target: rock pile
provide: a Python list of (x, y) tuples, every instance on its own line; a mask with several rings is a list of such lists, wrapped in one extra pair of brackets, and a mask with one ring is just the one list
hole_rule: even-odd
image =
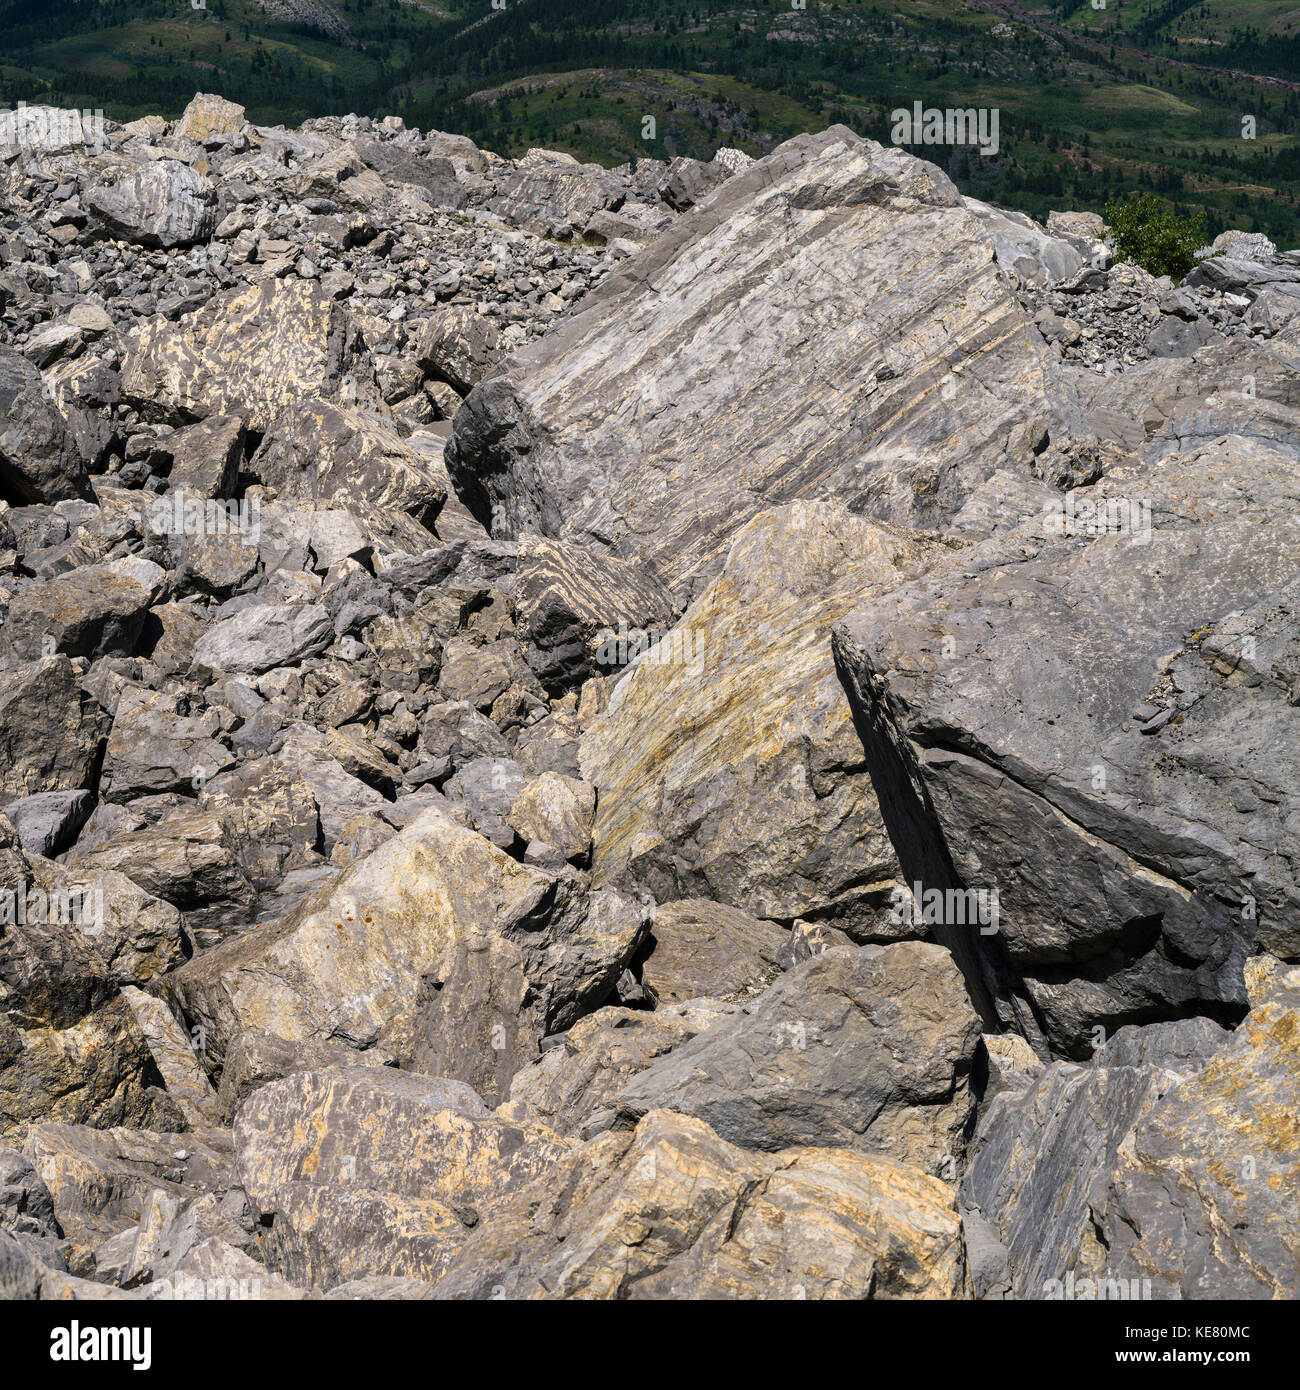
[(507, 162), (456, 136), (349, 117), (268, 130), (219, 97), (197, 96), (180, 121), (0, 123), (0, 943), (0, 1288), (7, 1298), (1040, 1298), (1137, 1282), (1154, 1298), (1300, 1295), (1298, 801), (1300, 342), (1289, 308), (1300, 267), (1257, 241), (1223, 240), (1180, 289), (1109, 261), (1098, 224), (1077, 213), (1038, 224), (964, 198), (936, 167), (836, 128), (791, 140), (755, 165), (736, 153), (605, 171), (544, 150)]

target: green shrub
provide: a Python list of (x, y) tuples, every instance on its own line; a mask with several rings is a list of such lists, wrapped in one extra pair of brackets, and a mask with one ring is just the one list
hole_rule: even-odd
[(1117, 260), (1133, 262), (1155, 276), (1168, 275), (1177, 282), (1197, 263), (1196, 251), (1204, 244), (1204, 214), (1189, 218), (1181, 218), (1175, 215), (1157, 195), (1148, 193), (1121, 203), (1109, 202), (1106, 207), (1106, 215), (1115, 245)]

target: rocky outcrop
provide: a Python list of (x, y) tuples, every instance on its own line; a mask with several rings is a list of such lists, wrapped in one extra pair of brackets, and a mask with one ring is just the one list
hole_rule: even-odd
[(508, 161), (459, 136), (347, 115), (269, 129), (223, 98), (199, 93), (178, 122), (0, 117), (0, 1293), (25, 1300), (664, 1298), (1294, 1298), (1300, 1290), (1296, 1211), (1297, 884), (1294, 869), (1300, 327), (1297, 258), (1255, 235), (1225, 234), (1180, 287), (1114, 259), (1100, 218), (1079, 211), (1035, 220), (962, 197), (938, 167), (832, 127), (753, 161), (739, 151), (600, 169), (545, 150)]
[[(496, 535), (533, 531), (644, 559), (673, 587), (689, 591), (715, 572), (733, 535), (755, 514), (777, 502), (833, 497), (885, 521), (938, 524), (954, 515), (974, 487), (1000, 467), (1029, 468), (1051, 440), (1085, 446), (1091, 436), (1085, 419), (995, 266), (986, 233), (954, 188), (933, 166), (834, 128), (818, 136), (800, 136), (723, 185), (611, 279), (545, 345), (516, 353), (478, 386), (457, 418), (447, 464), (460, 492)], [(640, 447), (624, 448), (630, 430)]]

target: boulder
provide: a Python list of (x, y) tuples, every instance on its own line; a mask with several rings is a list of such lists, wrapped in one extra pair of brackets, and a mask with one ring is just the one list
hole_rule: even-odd
[(833, 127), (822, 134), (798, 136), (729, 181), (610, 277), (542, 342), (517, 350), (477, 386), (456, 416), (446, 463), (463, 500), (498, 535), (541, 534), (646, 560), (674, 591), (692, 591), (716, 571), (734, 534), (760, 510), (797, 498), (840, 498), (851, 510), (910, 525), (942, 524), (957, 512), (972, 489), (1000, 467), (1028, 468), (1050, 440), (1085, 446), (1092, 432), (1002, 275), (983, 225), (936, 167)]
[(192, 664), (195, 669), (231, 675), (255, 674), (290, 665), (325, 649), (333, 639), (333, 627), (325, 609), (315, 604), (281, 604), (267, 603), (244, 608), (210, 626), (195, 646)]
[(233, 1129), (240, 1174), (249, 1198), (269, 1229), (263, 1245), (271, 1268), (295, 1283), (327, 1286), (364, 1277), (387, 1276), (434, 1280), (445, 1268), (454, 1250), (505, 1194), (548, 1171), (571, 1145), (538, 1124), (515, 1124), (492, 1117), (471, 1089), (461, 1083), (392, 1071), (363, 1068), (301, 1073), (259, 1088), (240, 1109)]
[(86, 205), (104, 234), (150, 248), (172, 249), (209, 241), (215, 226), (216, 191), (211, 181), (187, 165), (169, 158), (143, 164), (111, 185), (98, 185), (87, 192)]
[(924, 565), (939, 563), (949, 552), (943, 543), (851, 515), (837, 504), (804, 502), (765, 512), (738, 534), (721, 574), (656, 645), (642, 648), (581, 740), (582, 776), (598, 788), (594, 867), (597, 880), (645, 889), (659, 901), (710, 897), (758, 918), (829, 918), (862, 940), (894, 940), (912, 932), (890, 921), (889, 904), (898, 869), (830, 649), (830, 630), (870, 593), (887, 591)]
[(170, 488), (185, 488), (204, 498), (228, 498), (232, 496), (239, 478), (246, 440), (245, 423), (240, 415), (214, 416), (174, 433), (166, 441), (172, 460), (168, 481)]
[(217, 1066), (235, 1037), (248, 1027), (295, 1042), (310, 1038), (338, 1040), (363, 1049), (378, 1045), (405, 1066), (466, 1082), (491, 1101), (503, 1093), (517, 1069), (536, 1054), (540, 1038), (569, 1026), (607, 995), (644, 933), (644, 909), (613, 892), (586, 893), (581, 882), (523, 867), (433, 806), (283, 920), (227, 941), (169, 976), (168, 988), (189, 1024), (205, 1027), (212, 1064)]
[(972, 1102), (967, 1083), (980, 1026), (950, 953), (928, 943), (906, 942), (884, 947), (836, 946), (792, 969), (745, 1011), (725, 1019), (653, 1063), (587, 1123), (590, 1131), (631, 1127), (652, 1110), (667, 1109), (700, 1117), (730, 1143), (771, 1153), (795, 1145), (849, 1147), (933, 1171), (949, 1171), (962, 1154)]
[(844, 1149), (808, 1148), (758, 1155), (729, 1145), (697, 1118), (657, 1111), (645, 1117), (634, 1132), (608, 1134), (561, 1158), (547, 1176), (508, 1195), (495, 1208), (491, 1219), (469, 1236), (434, 1289), (437, 1299), (762, 1299), (960, 1298), (966, 1283), (961, 1227), (950, 1188), (913, 1169)]
[(709, 1000), (694, 1000), (689, 1004), (650, 1012), (619, 1007), (605, 1007), (579, 1021), (530, 1065), (518, 1072), (510, 1085), (509, 1100), (499, 1112), (509, 1116), (533, 1115), (560, 1134), (576, 1134), (593, 1112), (614, 1098), (632, 1077), (646, 1069), (654, 1060), (692, 1038), (734, 1010)]
[(319, 398), (298, 401), (281, 413), (270, 427), (249, 466), (249, 474), (266, 488), (268, 497), (308, 500), (353, 510), (363, 516), (372, 508), (389, 508), (411, 514), (430, 529), (447, 495), (444, 470), (432, 468), (403, 441), (390, 422)]
[(7, 348), (0, 348), (0, 499), (17, 506), (90, 496), (90, 490), (85, 464), (62, 415), (44, 393), (41, 372), (21, 355)]
[(506, 822), (526, 843), (547, 845), (558, 851), (562, 858), (575, 862), (585, 862), (590, 852), (596, 804), (596, 790), (582, 781), (553, 772), (546, 772), (525, 784), (513, 799), (506, 814)]
[(1300, 971), (1292, 970), (1200, 1068), (1140, 1117), (1122, 1147), (1093, 1215), (1099, 1239), (1106, 1244), (1106, 1276), (1151, 1289), (1150, 1296), (1180, 1299), (1294, 1299), (1300, 1296), (1300, 1223), (1296, 1216), (1296, 1162), (1300, 1147)]
[(28, 584), (12, 597), (0, 640), (12, 663), (31, 662), (58, 654), (91, 660), (110, 655), (132, 655), (148, 609), (165, 583), (165, 572), (152, 562), (134, 557), (100, 565), (85, 565), (63, 575)]
[[(1300, 541), (1296, 462), (1282, 453), (1237, 438), (1147, 467), (1115, 468), (1096, 488), (1078, 491), (957, 563), (873, 600), (835, 630), (835, 649), (906, 879), (952, 909), (935, 915), (936, 935), (958, 954), (976, 996), (992, 999), (1004, 1025), (1061, 1056), (1087, 1057), (1093, 1030), (1201, 1013), (1228, 1023), (1244, 1013), (1243, 961), (1260, 948), (1286, 959), (1300, 958), (1296, 908), (1300, 888), (1285, 854), (1300, 768), (1293, 766), (1295, 611), (1293, 556)], [(999, 921), (975, 929), (964, 907), (972, 891), (998, 903)]]
[(515, 163), (499, 187), (497, 195), (487, 203), (488, 210), (513, 225), (524, 227), (545, 236), (571, 236), (582, 233), (595, 212), (616, 204), (626, 196), (626, 182), (595, 164), (582, 164), (569, 154), (533, 148)]
[(28, 854), (51, 858), (67, 849), (74, 841), (93, 808), (94, 798), (88, 790), (43, 792), (4, 805), (3, 812), (16, 830), (21, 847)]
[(423, 322), (414, 349), (416, 360), (425, 373), (448, 384), (462, 395), (467, 394), (485, 375), (501, 354), (500, 336), (493, 323), (470, 306), (448, 306)]
[(233, 1182), (230, 1135), (211, 1130), (201, 1135), (184, 1132), (145, 1132), (108, 1126), (98, 1129), (75, 1124), (49, 1123), (32, 1127), (22, 1150), (52, 1196), (56, 1219), (73, 1245), (87, 1248), (138, 1224), (156, 1193), (184, 1200), (228, 1192)]
[(529, 663), (547, 689), (557, 692), (578, 686), (590, 676), (611, 674), (619, 665), (618, 638), (623, 636), (625, 651), (641, 633), (651, 640), (671, 627), (677, 615), (670, 595), (646, 568), (528, 533), (520, 538), (518, 580), (515, 596)]
[(20, 798), (51, 791), (69, 791), (90, 788), (109, 723), (106, 713), (80, 686), (77, 672), (66, 655), (28, 662), (6, 673), (0, 685), (0, 797)]
[(773, 923), (755, 919), (736, 909), (703, 898), (659, 904), (654, 910), (650, 934), (638, 958), (640, 980), (662, 1006), (707, 996), (719, 999), (746, 998), (761, 992), (777, 976), (780, 955), (789, 935)]
[(1207, 1019), (1122, 1028), (1097, 1054), (1089, 1066), (1057, 1061), (995, 1096), (981, 1115), (962, 1182), (962, 1199), (990, 1222), (1007, 1251), (1012, 1295), (1025, 1300), (1058, 1297), (1068, 1277), (1097, 1279), (1129, 1277), (1106, 1246), (1111, 1234), (1098, 1225), (1109, 1186), (1141, 1117), (1159, 1110), (1200, 1072), (1230, 1036)]
[(153, 693), (137, 688), (124, 691), (116, 712), (106, 751), (101, 792), (105, 799), (118, 802), (165, 792), (189, 792), (200, 789), (209, 779), (234, 766), (236, 760), (228, 748), (213, 736), (219, 732), (218, 718), (213, 710), (196, 717), (185, 714), (189, 701), (176, 694)]
[(174, 138), (203, 142), (239, 133), (245, 126), (245, 108), (218, 95), (207, 93), (196, 93), (186, 107), (173, 131)]
[(199, 310), (175, 324), (161, 317), (145, 322), (129, 344), (122, 372), (123, 397), (148, 418), (181, 425), (216, 415), (242, 415), (251, 431), (265, 432), (283, 409), (308, 396), (384, 409), (365, 342), (349, 315), (312, 281), (268, 279), (250, 287), (233, 289), (213, 297)]

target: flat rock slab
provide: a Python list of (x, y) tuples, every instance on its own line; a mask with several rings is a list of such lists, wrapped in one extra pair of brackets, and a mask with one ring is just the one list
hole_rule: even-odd
[(692, 592), (716, 570), (732, 535), (758, 511), (793, 498), (841, 498), (852, 510), (915, 526), (942, 523), (956, 512), (970, 490), (1000, 466), (1026, 467), (1050, 438), (1091, 439), (1086, 418), (1060, 380), (1045, 344), (1019, 307), (999, 269), (984, 225), (937, 167), (837, 128), (797, 137), (726, 182), (588, 297), (577, 315), (503, 362), (476, 387), (457, 414), (446, 464), (462, 496), (497, 535), (532, 531), (648, 560), (670, 588)]

